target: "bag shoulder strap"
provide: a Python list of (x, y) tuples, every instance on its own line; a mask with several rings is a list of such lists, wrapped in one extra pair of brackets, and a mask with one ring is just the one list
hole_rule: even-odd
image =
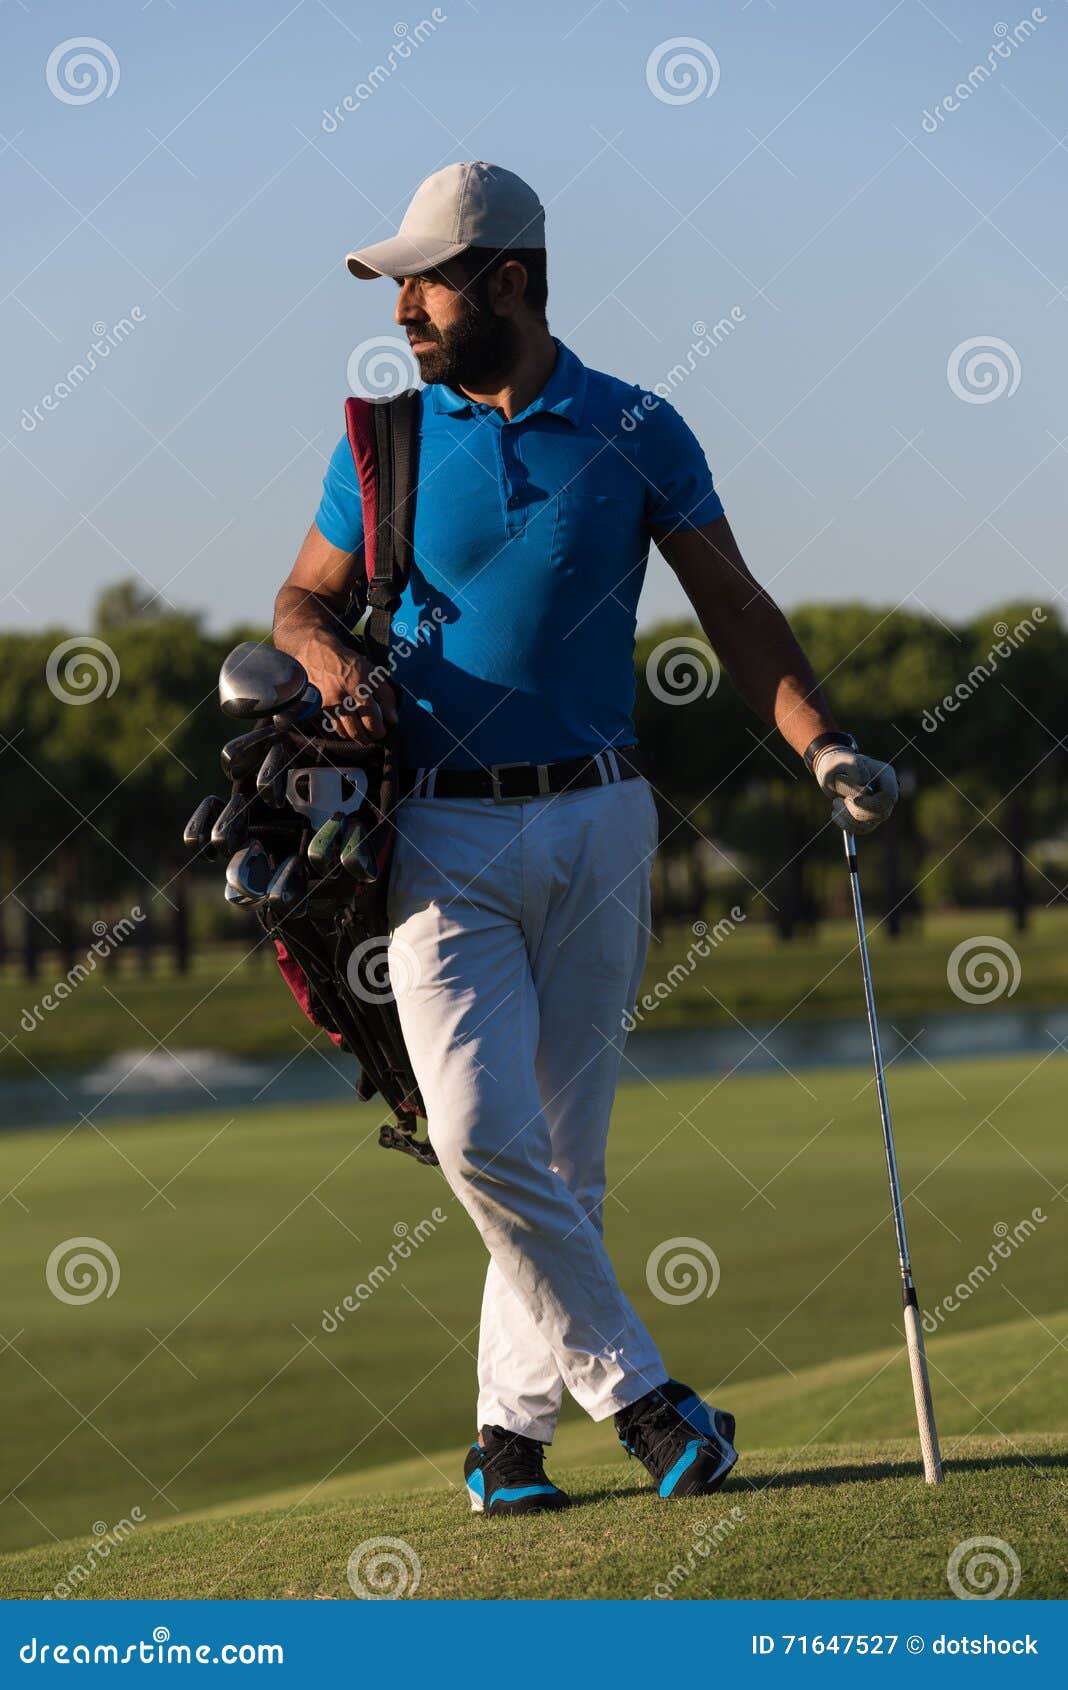
[(364, 636), (381, 654), (388, 654), (392, 619), (409, 576), (412, 562), (420, 405), (418, 390), (410, 390), (385, 402), (352, 397), (346, 401), (346, 429), (360, 490), (364, 524), (364, 550), (369, 612)]

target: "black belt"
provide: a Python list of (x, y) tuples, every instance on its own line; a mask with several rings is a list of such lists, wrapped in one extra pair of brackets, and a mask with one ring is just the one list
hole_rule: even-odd
[(404, 797), (490, 799), (496, 802), (508, 802), (609, 785), (639, 777), (641, 772), (624, 750), (608, 749), (593, 756), (569, 759), (547, 764), (512, 763), (495, 765), (488, 769), (425, 768), (404, 770), (400, 778)]

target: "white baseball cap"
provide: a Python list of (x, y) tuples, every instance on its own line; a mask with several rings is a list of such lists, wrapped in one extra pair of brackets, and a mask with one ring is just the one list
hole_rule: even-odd
[(473, 246), (502, 250), (514, 248), (545, 248), (545, 212), (536, 194), (519, 176), (499, 166), (480, 161), (466, 161), (449, 165), (427, 177), (415, 192), (396, 236), (347, 255), (346, 262), (351, 273), (360, 279), (414, 275), (435, 267)]

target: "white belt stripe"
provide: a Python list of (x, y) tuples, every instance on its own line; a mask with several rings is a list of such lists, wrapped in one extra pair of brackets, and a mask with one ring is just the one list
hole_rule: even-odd
[[(610, 747), (593, 755), (590, 760), (596, 768), (602, 786), (620, 782), (624, 778), (616, 751)], [(439, 771), (437, 767), (421, 767), (415, 771), (410, 795), (414, 798), (434, 798), (436, 791), (436, 784)], [(536, 774), (539, 794), (550, 795), (549, 774), (550, 765), (529, 765), (530, 770)]]

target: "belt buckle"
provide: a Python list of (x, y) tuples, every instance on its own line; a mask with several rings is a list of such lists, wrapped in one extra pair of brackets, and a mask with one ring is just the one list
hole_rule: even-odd
[[(503, 772), (518, 769), (530, 770), (535, 766), (525, 762), (513, 762), (493, 765), (489, 769), (492, 791), (492, 801), (496, 803), (515, 801), (503, 792), (500, 777)], [(539, 789), (541, 785), (541, 779), (539, 773)]]

